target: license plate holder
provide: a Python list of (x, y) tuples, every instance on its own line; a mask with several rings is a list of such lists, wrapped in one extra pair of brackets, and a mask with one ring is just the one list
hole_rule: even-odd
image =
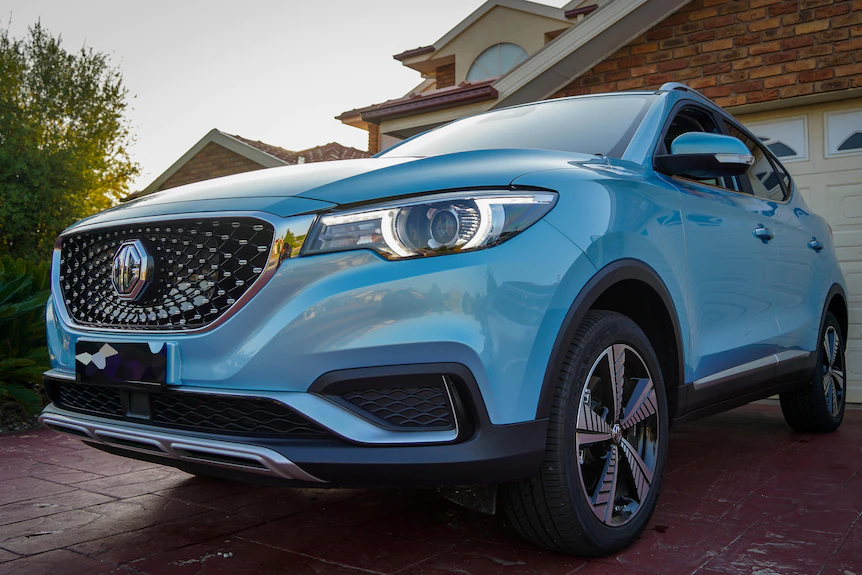
[(152, 343), (142, 342), (111, 342), (78, 340), (75, 346), (76, 382), (97, 385), (124, 386), (136, 388), (156, 389), (166, 387), (167, 371), (167, 345), (163, 342)]

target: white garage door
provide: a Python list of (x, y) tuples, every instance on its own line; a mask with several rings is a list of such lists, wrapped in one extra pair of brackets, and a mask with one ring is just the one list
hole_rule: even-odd
[(842, 102), (815, 105), (742, 116), (738, 117), (775, 152), (786, 166), (812, 210), (825, 217), (833, 228), (837, 255), (847, 282), (850, 314), (850, 325), (847, 349), (848, 401), (862, 404), (862, 98)]

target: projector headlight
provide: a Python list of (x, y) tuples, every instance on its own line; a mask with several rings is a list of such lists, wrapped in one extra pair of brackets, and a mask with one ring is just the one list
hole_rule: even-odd
[(372, 249), (390, 260), (450, 254), (487, 248), (501, 243), (523, 231), (540, 219), (554, 206), (557, 196), (555, 192), (537, 191), (476, 191), (439, 194), (383, 203), (361, 209), (325, 214), (318, 218), (303, 248), (303, 255), (309, 255), (358, 249)]

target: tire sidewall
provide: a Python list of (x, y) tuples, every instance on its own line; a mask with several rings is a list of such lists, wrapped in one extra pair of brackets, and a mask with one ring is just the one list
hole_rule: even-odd
[[(812, 387), (810, 396), (814, 409), (814, 413), (822, 428), (829, 430), (837, 429), (842, 423), (846, 405), (847, 389), (846, 342), (845, 336), (837, 319), (832, 313), (827, 313), (818, 337), (817, 346), (817, 363), (810, 383)], [(828, 327), (833, 327), (839, 335), (839, 351), (845, 376), (841, 404), (838, 414), (834, 417), (830, 412), (823, 390), (823, 370), (825, 355), (823, 351), (823, 342)]]
[[(597, 333), (584, 345), (572, 375), (566, 400), (562, 448), (563, 456), (561, 460), (565, 466), (568, 492), (578, 520), (583, 530), (591, 536), (598, 547), (610, 550), (626, 545), (641, 533), (650, 519), (656, 505), (667, 458), (669, 428), (665, 388), (660, 365), (653, 349), (643, 331), (632, 321), (624, 316), (618, 315), (608, 319)], [(582, 488), (576, 443), (576, 432), (579, 402), (591, 368), (601, 353), (613, 344), (624, 344), (630, 346), (641, 356), (651, 375), (658, 402), (659, 449), (651, 487), (648, 495), (637, 514), (626, 524), (616, 527), (607, 526), (595, 516)]]

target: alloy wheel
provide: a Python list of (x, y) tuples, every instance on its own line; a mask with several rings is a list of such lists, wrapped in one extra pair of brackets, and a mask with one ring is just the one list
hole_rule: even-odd
[(837, 416), (843, 404), (845, 383), (844, 360), (840, 339), (837, 330), (830, 325), (824, 334), (823, 346), (824, 358), (822, 362), (822, 384), (828, 410), (833, 417)]
[(598, 519), (608, 526), (617, 527), (630, 521), (643, 507), (651, 488), (658, 459), (659, 439), (658, 403), (651, 375), (641, 356), (632, 347), (622, 344), (615, 344), (604, 350), (592, 366), (580, 398), (577, 421), (576, 446), (581, 487), (592, 510)]

